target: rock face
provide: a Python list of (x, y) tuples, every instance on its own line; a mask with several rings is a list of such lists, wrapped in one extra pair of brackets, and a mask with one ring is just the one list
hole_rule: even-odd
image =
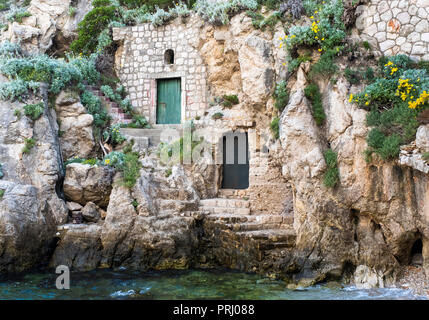
[[(77, 25), (91, 8), (91, 1), (78, 1), (75, 15), (69, 15), (70, 1), (54, 0), (32, 0), (27, 10), (32, 16), (23, 19), (22, 23), (15, 22), (9, 23), (8, 28), (1, 36), (1, 40), (8, 40), (12, 42), (20, 42), (23, 48), (29, 52), (34, 53), (45, 53), (59, 39), (69, 38), (70, 40), (76, 33)], [(63, 46), (67, 44), (63, 41)]]
[[(403, 167), (395, 163), (365, 163), (362, 154), (366, 147), (365, 137), (368, 129), (365, 124), (365, 111), (358, 109), (347, 102), (347, 82), (340, 78), (334, 87), (323, 81), (319, 83), (324, 96), (327, 119), (325, 129), (318, 128), (312, 120), (308, 103), (298, 86), (281, 118), (280, 138), (285, 154), (283, 173), (291, 182), (294, 192), (294, 226), (297, 232), (297, 241), (292, 260), (285, 265), (301, 270), (293, 276), (304, 283), (339, 277), (350, 277), (354, 270), (357, 283), (362, 286), (385, 285), (392, 284), (399, 264), (408, 264), (413, 243), (420, 237), (425, 244), (427, 240), (427, 214), (429, 206), (429, 181), (428, 176), (405, 166)], [(338, 155), (338, 165), (340, 173), (340, 185), (334, 189), (329, 189), (321, 184), (325, 166), (321, 151), (328, 149), (328, 144)], [(423, 251), (423, 257), (429, 258)]]
[(97, 166), (86, 165), (78, 163), (74, 163), (67, 165), (64, 183), (64, 192), (67, 199), (71, 201), (76, 202), (84, 206), (89, 202), (92, 202), (101, 207), (107, 207), (112, 186), (114, 171), (114, 169), (106, 166), (101, 167)]
[(94, 153), (94, 149), (95, 145), (92, 126), (93, 122), (93, 116), (87, 113), (85, 109), (81, 103), (76, 93), (62, 91), (58, 96), (56, 100), (56, 107), (57, 115), (60, 125), (59, 129), (61, 133), (60, 138), (61, 149), (64, 161), (73, 157), (86, 158), (90, 158)]
[[(59, 148), (59, 143), (56, 133), (58, 129), (54, 118), (45, 104), (45, 112), (38, 120), (33, 121), (24, 116), (19, 118), (14, 115), (14, 110), (18, 109), (23, 113), (23, 103), (0, 102), (0, 162), (3, 170), (4, 176), (0, 183), (0, 188), (6, 191), (0, 202), (0, 217), (2, 230), (0, 234), (0, 272), (19, 272), (36, 266), (46, 259), (56, 226), (66, 222), (68, 211), (63, 200), (57, 195), (58, 184), (63, 176), (61, 154)], [(35, 139), (35, 145), (27, 155), (21, 151), (25, 144), (25, 139)], [(35, 97), (30, 103), (43, 101), (42, 97)]]

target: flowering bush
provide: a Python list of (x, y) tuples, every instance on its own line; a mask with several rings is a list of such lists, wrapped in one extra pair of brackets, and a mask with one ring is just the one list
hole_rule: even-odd
[(372, 128), (367, 137), (368, 148), (366, 152), (367, 160), (370, 160), (373, 153), (377, 154), (383, 159), (394, 159), (399, 155), (400, 145), (407, 143), (413, 140), (418, 126), (417, 115), (421, 111), (429, 106), (429, 75), (426, 69), (414, 69), (419, 66), (412, 62), (407, 56), (402, 55), (398, 55), (388, 58), (380, 59), (381, 63), (378, 77), (361, 92), (355, 95), (351, 94), (349, 98), (349, 102), (358, 104), (359, 106), (370, 110), (367, 116), (367, 125)]
[(112, 144), (120, 144), (125, 141), (126, 141), (126, 139), (120, 132), (120, 124), (115, 124), (113, 125), (103, 132), (103, 136), (106, 141), (109, 140), (110, 140)]

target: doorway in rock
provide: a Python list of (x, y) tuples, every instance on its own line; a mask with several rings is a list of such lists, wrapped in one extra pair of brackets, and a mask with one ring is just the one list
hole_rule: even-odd
[(247, 189), (249, 186), (249, 159), (248, 136), (247, 132), (232, 132), (224, 135), (222, 143), (223, 153), (222, 180), (221, 189)]
[(157, 124), (181, 124), (181, 78), (171, 78), (169, 79), (157, 79), (157, 97), (156, 120)]
[(411, 249), (410, 256), (410, 265), (421, 266), (423, 263), (423, 255), (422, 257), (423, 245), (422, 241), (419, 237), (414, 243)]

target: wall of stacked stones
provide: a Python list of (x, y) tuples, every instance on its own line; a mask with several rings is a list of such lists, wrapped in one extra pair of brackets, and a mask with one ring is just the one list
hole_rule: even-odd
[(361, 33), (361, 38), (368, 41), (376, 53), (387, 55), (405, 54), (410, 56), (415, 60), (429, 60), (429, 0), (370, 0), (367, 5), (362, 5), (357, 8), (359, 16), (356, 21), (356, 27)]
[[(169, 78), (181, 78), (182, 122), (189, 119), (204, 115), (206, 104), (206, 68), (201, 57), (198, 52), (192, 45), (192, 41), (198, 39), (199, 27), (192, 24), (183, 24), (179, 21), (159, 27), (148, 24), (124, 28), (113, 28), (113, 40), (123, 40), (123, 46), (117, 53), (116, 59), (120, 60), (119, 66), (117, 64), (119, 78), (126, 88), (133, 106), (137, 111), (145, 116), (152, 123), (156, 123), (156, 79)], [(174, 51), (174, 64), (166, 63), (164, 53), (170, 49)]]

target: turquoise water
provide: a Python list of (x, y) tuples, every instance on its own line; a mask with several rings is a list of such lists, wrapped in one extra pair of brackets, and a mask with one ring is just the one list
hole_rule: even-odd
[(360, 290), (350, 286), (334, 285), (321, 285), (299, 290), (288, 290), (282, 281), (274, 280), (257, 275), (223, 270), (195, 270), (151, 272), (141, 273), (135, 272), (103, 270), (82, 273), (71, 273), (70, 290), (57, 290), (55, 286), (56, 273), (34, 273), (12, 277), (6, 277), (0, 278), (0, 299), (141, 299), (226, 299), (230, 300), (239, 299), (285, 299), (289, 300), (320, 299), (424, 299), (414, 295), (408, 290), (394, 289), (382, 289)]

